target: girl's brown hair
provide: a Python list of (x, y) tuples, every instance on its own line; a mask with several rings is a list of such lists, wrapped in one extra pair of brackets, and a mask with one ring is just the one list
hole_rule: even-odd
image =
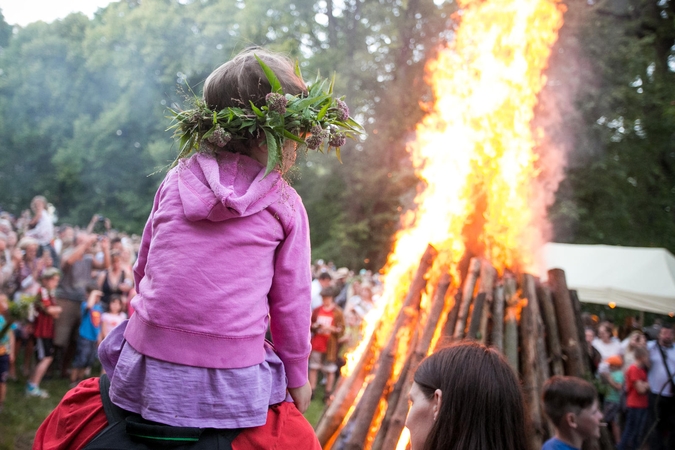
[(212, 72), (206, 79), (204, 87), (204, 100), (209, 108), (216, 111), (229, 107), (241, 107), (248, 108), (251, 102), (258, 107), (264, 106), (266, 95), (271, 92), (271, 87), (260, 65), (255, 57), (259, 58), (275, 73), (281, 84), (284, 94), (298, 95), (306, 92), (306, 86), (302, 79), (295, 74), (293, 62), (286, 56), (268, 51), (258, 47), (252, 47), (242, 51), (231, 60), (225, 63)]
[(499, 449), (504, 450), (523, 450), (527, 449), (526, 436), (526, 423), (523, 398), (518, 379), (504, 358), (495, 350), (474, 342), (462, 342), (440, 350), (423, 360), (415, 373), (414, 380), (427, 398), (432, 399), (436, 388), (442, 392), (440, 410), (425, 443), (424, 450), (454, 449), (459, 450)]
[[(252, 47), (244, 50), (238, 54), (231, 60), (223, 64), (212, 72), (205, 81), (203, 92), (204, 101), (209, 108), (214, 111), (219, 111), (228, 107), (250, 108), (250, 102), (259, 108), (266, 104), (266, 95), (270, 93), (272, 89), (269, 82), (256, 58), (260, 58), (276, 75), (282, 87), (284, 94), (298, 95), (307, 93), (306, 85), (302, 79), (296, 75), (293, 62), (286, 56), (257, 47)], [(235, 140), (230, 141), (222, 150), (236, 153), (249, 154), (251, 149), (258, 144), (259, 135), (251, 135), (247, 141)]]

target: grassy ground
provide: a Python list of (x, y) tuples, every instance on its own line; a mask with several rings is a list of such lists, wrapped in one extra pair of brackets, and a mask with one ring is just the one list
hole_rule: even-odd
[[(0, 414), (0, 450), (28, 450), (32, 448), (32, 444), (36, 430), (49, 413), (54, 409), (62, 397), (68, 390), (69, 381), (64, 379), (54, 379), (42, 381), (41, 387), (50, 393), (50, 398), (46, 399), (34, 398), (26, 398), (25, 393), (26, 379), (20, 376), (18, 381), (8, 381), (8, 392), (4, 409)], [(323, 387), (319, 386), (317, 390), (315, 396), (305, 416), (313, 426), (317, 423), (324, 409), (323, 396)], [(99, 373), (96, 369), (93, 373)]]
[(25, 396), (26, 379), (20, 376), (18, 381), (9, 381), (4, 409), (0, 414), (0, 450), (7, 450), (14, 449), (18, 450), (31, 449), (34, 436), (37, 429), (44, 419), (54, 408), (68, 389), (69, 381), (62, 379), (46, 380), (41, 383), (41, 387), (50, 393), (50, 398), (46, 399), (36, 398), (29, 398)]

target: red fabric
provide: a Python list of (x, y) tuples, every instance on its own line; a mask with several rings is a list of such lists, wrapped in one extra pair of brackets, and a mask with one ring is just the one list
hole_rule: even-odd
[(625, 384), (627, 393), (626, 400), (626, 406), (632, 408), (638, 408), (642, 409), (648, 407), (648, 397), (647, 393), (643, 394), (638, 393), (635, 388), (635, 381), (647, 381), (647, 371), (633, 364), (628, 369), (625, 376)]
[(283, 449), (296, 450), (300, 449), (307, 450), (322, 450), (319, 442), (311, 426), (293, 403), (286, 402), (269, 407), (267, 421), (264, 426), (245, 429), (237, 436), (232, 445), (233, 450), (249, 450), (270, 449), (285, 450)]
[[(53, 412), (47, 417), (38, 430), (34, 441), (33, 450), (80, 450), (108, 425), (101, 399), (98, 378), (92, 378), (82, 382), (74, 389), (67, 393)], [(311, 426), (292, 403), (286, 402), (269, 407), (267, 421), (264, 426), (244, 429), (232, 443), (233, 450), (257, 450), (261, 449), (292, 450), (322, 450)]]
[[(334, 308), (329, 310), (324, 308), (322, 305), (314, 310), (312, 317), (313, 328), (318, 326), (318, 330), (321, 330), (321, 327), (331, 327), (334, 323)], [(321, 333), (318, 331), (311, 337), (311, 346), (313, 351), (323, 353), (327, 353), (328, 343), (331, 336), (331, 332), (325, 333)]]
[(33, 446), (33, 450), (53, 450), (80, 449), (107, 426), (107, 422), (100, 394), (98, 378), (90, 378), (82, 382), (75, 388), (68, 391), (57, 407), (45, 420), (37, 431)]
[(56, 305), (54, 298), (51, 297), (46, 289), (42, 288), (41, 287), (39, 295), (41, 296), (41, 303), (45, 311), (40, 311), (35, 320), (35, 328), (34, 335), (38, 338), (54, 338), (54, 318), (46, 312), (47, 307)]

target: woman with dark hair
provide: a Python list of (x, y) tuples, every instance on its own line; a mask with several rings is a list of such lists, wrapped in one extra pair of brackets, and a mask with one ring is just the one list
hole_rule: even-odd
[(522, 395), (517, 377), (503, 357), (495, 350), (474, 342), (462, 342), (440, 350), (424, 359), (415, 373), (414, 382), (409, 394), (411, 406), (405, 425), (410, 430), (412, 450), (462, 449), (523, 450), (527, 448), (526, 439), (526, 422)]

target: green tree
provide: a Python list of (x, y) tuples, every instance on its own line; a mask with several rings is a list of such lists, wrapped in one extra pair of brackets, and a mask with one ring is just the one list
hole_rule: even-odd
[(675, 252), (675, 146), (675, 85), (672, 47), (675, 42), (674, 4), (670, 2), (631, 0), (624, 2), (601, 2), (590, 8), (588, 19), (582, 29), (581, 39), (587, 52), (585, 56), (595, 78), (583, 87), (579, 97), (583, 120), (576, 151), (552, 213), (556, 221), (558, 239), (582, 243), (601, 243), (636, 246), (660, 246)]

